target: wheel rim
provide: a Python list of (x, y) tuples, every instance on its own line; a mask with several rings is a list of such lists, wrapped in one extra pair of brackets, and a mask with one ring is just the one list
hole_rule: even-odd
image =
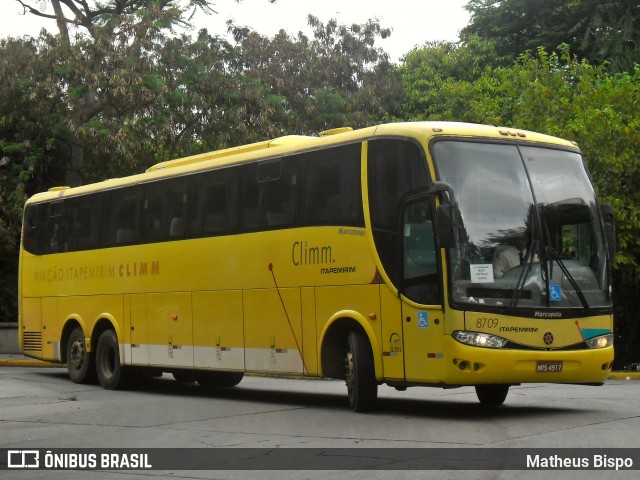
[(74, 369), (81, 369), (84, 362), (85, 354), (86, 353), (84, 343), (80, 338), (74, 340), (71, 346), (70, 357), (70, 362)]

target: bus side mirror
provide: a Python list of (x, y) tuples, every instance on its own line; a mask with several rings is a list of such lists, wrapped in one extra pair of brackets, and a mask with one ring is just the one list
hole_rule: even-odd
[(456, 204), (454, 190), (452, 186), (446, 182), (435, 182), (431, 185), (430, 192), (443, 194), (441, 197), (442, 202), (437, 208), (436, 219), (437, 237), (440, 248), (451, 248), (455, 247), (455, 210), (454, 205)]
[(600, 208), (604, 226), (604, 232), (609, 256), (612, 261), (615, 257), (616, 251), (615, 213), (615, 211), (612, 205), (601, 205)]
[(442, 204), (437, 207), (437, 231), (438, 243), (440, 248), (451, 248), (455, 246), (455, 224), (454, 219), (455, 211), (453, 206), (448, 204)]

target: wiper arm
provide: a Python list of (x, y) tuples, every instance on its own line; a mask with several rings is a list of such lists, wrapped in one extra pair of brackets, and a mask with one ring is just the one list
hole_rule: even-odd
[[(552, 265), (555, 260), (559, 266), (563, 273), (566, 277), (570, 283), (579, 299), (584, 309), (588, 309), (589, 305), (582, 291), (562, 260), (556, 251), (551, 247), (547, 247), (546, 250), (552, 260)], [(549, 281), (548, 286), (551, 280), (549, 277)], [(546, 293), (549, 295), (549, 291)]]
[(533, 264), (533, 260), (535, 256), (534, 252), (536, 251), (538, 240), (533, 240), (530, 247), (528, 249), (523, 261), (521, 270), (519, 274), (514, 293), (510, 301), (509, 309), (512, 309), (516, 307), (522, 295), (524, 288), (527, 270), (530, 270), (530, 266)]

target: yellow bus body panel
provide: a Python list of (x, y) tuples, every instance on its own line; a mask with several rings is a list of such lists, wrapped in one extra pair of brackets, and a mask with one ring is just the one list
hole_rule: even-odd
[[(362, 144), (362, 201), (365, 212), (365, 227), (317, 226), (304, 227), (37, 256), (21, 250), (19, 286), (20, 342), (26, 355), (53, 361), (62, 361), (63, 334), (70, 325), (80, 325), (90, 340), (99, 322), (107, 320), (117, 333), (124, 364), (174, 369), (207, 369), (324, 376), (321, 350), (333, 326), (344, 320), (360, 326), (371, 343), (376, 380), (393, 384), (466, 385), (490, 383), (550, 382), (599, 383), (605, 380), (613, 358), (613, 349), (569, 350), (580, 341), (583, 330), (613, 329), (611, 314), (570, 320), (521, 318), (454, 310), (448, 307), (446, 251), (438, 252), (443, 267), (444, 305), (416, 305), (400, 295), (385, 272), (376, 251), (368, 216), (367, 163), (368, 141), (380, 137), (411, 138), (423, 147), (432, 179), (436, 174), (427, 149), (432, 138), (449, 136), (535, 142), (577, 149), (571, 142), (535, 133), (460, 123), (420, 122), (390, 124), (316, 138), (292, 136), (161, 163), (141, 174), (90, 185), (41, 193), (29, 198), (28, 204), (65, 198), (224, 167), (344, 144)], [(464, 329), (498, 335), (524, 347), (492, 350), (460, 344), (451, 337), (453, 332)], [(536, 372), (537, 361), (562, 361), (562, 372)], [(428, 329), (417, 327), (420, 314), (429, 317)], [(545, 345), (545, 333), (553, 335), (553, 345)]]

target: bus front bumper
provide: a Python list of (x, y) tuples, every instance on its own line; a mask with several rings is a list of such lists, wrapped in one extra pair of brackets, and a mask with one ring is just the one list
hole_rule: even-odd
[[(611, 372), (614, 355), (613, 346), (599, 349), (571, 350), (534, 350), (496, 349), (468, 346), (449, 338), (451, 348), (445, 350), (450, 353), (438, 359), (439, 368), (433, 369), (437, 365), (429, 365), (425, 361), (425, 374), (424, 378), (407, 378), (407, 382), (447, 385), (453, 386), (487, 384), (556, 383), (591, 384), (603, 384)], [(438, 378), (429, 379), (435, 371), (439, 371)]]

